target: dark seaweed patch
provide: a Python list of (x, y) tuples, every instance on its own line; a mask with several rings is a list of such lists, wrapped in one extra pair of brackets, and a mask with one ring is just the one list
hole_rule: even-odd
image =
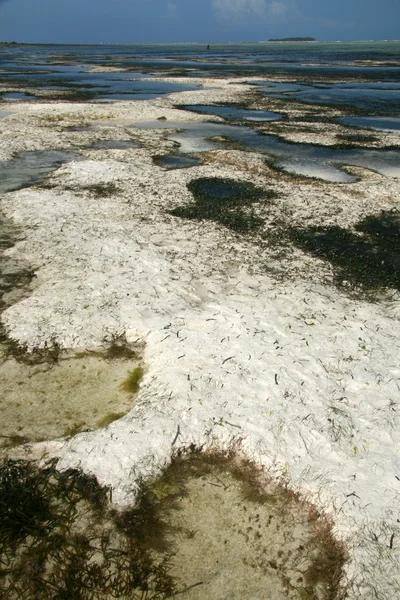
[(86, 89), (73, 89), (69, 90), (57, 92), (53, 91), (48, 91), (46, 95), (41, 96), (41, 99), (58, 100), (70, 102), (88, 102), (93, 100), (97, 98), (97, 93), (93, 91)]
[(204, 177), (192, 181), (188, 184), (188, 188), (194, 196), (196, 202), (192, 205), (179, 207), (169, 212), (173, 215), (183, 218), (199, 220), (203, 219), (211, 220), (236, 231), (243, 232), (250, 231), (258, 228), (263, 224), (263, 220), (256, 215), (250, 206), (255, 203), (265, 202), (277, 196), (272, 190), (265, 191), (250, 183), (228, 179), (212, 177), (208, 178)]
[(109, 341), (108, 340), (106, 351), (104, 355), (106, 359), (111, 360), (118, 360), (122, 359), (129, 360), (140, 358), (141, 354), (139, 346), (134, 347), (127, 342), (125, 334), (119, 335), (113, 335)]
[[(100, 486), (95, 478), (73, 469), (59, 474), (53, 461), (41, 470), (32, 463), (21, 461), (9, 461), (0, 467), (0, 596), (15, 600), (25, 598), (91, 600), (91, 599), (122, 598), (155, 600), (168, 597), (175, 592), (174, 583), (168, 572), (168, 563), (166, 559), (154, 561), (143, 537), (143, 530), (151, 530), (157, 539), (162, 539), (162, 522), (154, 519), (154, 511), (149, 510), (149, 516), (139, 505), (135, 514), (130, 511), (120, 514), (111, 508), (109, 490)], [(143, 508), (152, 508), (147, 501)]]
[(400, 289), (400, 214), (383, 212), (379, 214), (366, 217), (355, 225), (354, 230), (349, 230), (336, 226), (299, 229), (289, 228), (288, 233), (291, 241), (303, 250), (317, 257), (328, 261), (336, 268), (335, 277), (337, 283), (341, 284), (346, 283), (370, 291), (388, 288)]
[(343, 148), (347, 148), (353, 144), (370, 144), (376, 142), (378, 139), (378, 137), (373, 135), (367, 134), (361, 134), (355, 133), (353, 134), (341, 134), (337, 135), (337, 139), (340, 141), (340, 145), (335, 147)]
[(87, 190), (93, 197), (98, 198), (104, 198), (109, 197), (116, 194), (120, 191), (118, 187), (115, 183), (109, 182), (111, 183), (102, 183), (87, 185), (80, 188), (82, 190)]

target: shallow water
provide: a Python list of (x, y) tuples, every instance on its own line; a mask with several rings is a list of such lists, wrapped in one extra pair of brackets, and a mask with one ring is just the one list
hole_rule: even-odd
[[(108, 101), (148, 99), (171, 92), (196, 89), (196, 85), (154, 81), (154, 75), (181, 75), (203, 77), (225, 77), (239, 75), (251, 77), (266, 77), (287, 76), (297, 79), (295, 83), (259, 82), (266, 94), (283, 94), (306, 102), (348, 104), (366, 110), (378, 111), (383, 114), (400, 114), (398, 94), (400, 83), (400, 41), (381, 42), (286, 42), (234, 43), (200, 44), (151, 44), (92, 46), (42, 46), (3, 48), (0, 57), (0, 82), (45, 89), (80, 92), (91, 100)], [(110, 72), (93, 72), (90, 68), (103, 66), (118, 69)], [(303, 83), (307, 79), (318, 78), (318, 84)], [(345, 83), (334, 83), (338, 78), (344, 79)], [(24, 100), (34, 100), (33, 96)]]
[[(98, 46), (94, 45), (59, 46), (18, 46), (11, 48), (2, 48), (0, 59), (0, 80), (4, 83), (18, 82), (24, 85), (44, 87), (58, 86), (98, 92), (101, 98), (106, 90), (115, 94), (138, 93), (137, 89), (130, 88), (129, 79), (140, 79), (143, 86), (150, 74), (174, 74), (178, 72), (185, 75), (198, 77), (242, 75), (251, 77), (285, 75), (297, 77), (340, 78), (379, 82), (400, 82), (400, 42), (323, 42), (303, 43), (293, 42), (275, 43), (271, 42), (253, 43), (212, 43), (208, 50), (206, 44), (143, 44)], [(90, 67), (103, 65), (114, 67), (122, 71), (105, 73), (90, 72)], [(158, 88), (155, 93), (167, 93)]]
[(37, 151), (33, 152), (22, 152), (19, 157), (9, 161), (0, 162), (0, 194), (30, 186), (42, 180), (47, 174), (56, 169), (62, 164), (74, 160), (79, 160), (79, 156), (72, 153), (59, 151)]
[(305, 85), (301, 84), (291, 83), (268, 82), (262, 81), (247, 81), (246, 83), (251, 85), (258, 86), (259, 91), (264, 92), (267, 94), (277, 93), (296, 92), (304, 90), (309, 88), (310, 86)]
[(35, 95), (16, 92), (9, 92), (2, 95), (2, 99), (6, 101), (32, 101), (37, 99)]
[(94, 92), (99, 99), (104, 100), (129, 100), (150, 99), (157, 96), (169, 93), (199, 89), (201, 86), (197, 84), (183, 84), (166, 81), (155, 81), (150, 78), (140, 79), (133, 79), (135, 74), (129, 73), (129, 81), (122, 73), (120, 78), (110, 78), (102, 73), (93, 73), (91, 77), (80, 81), (80, 85), (88, 86), (88, 90)]
[(229, 178), (209, 177), (201, 177), (192, 180), (187, 184), (187, 188), (193, 195), (195, 202), (188, 205), (179, 206), (169, 212), (174, 216), (185, 219), (200, 220), (211, 220), (232, 230), (242, 233), (249, 233), (259, 228), (264, 223), (254, 212), (251, 207), (254, 203), (266, 205), (271, 199), (277, 196), (272, 192), (263, 190), (248, 182), (238, 181)]
[(0, 344), (0, 406), (2, 415), (2, 435), (0, 441), (0, 455), (2, 449), (24, 443), (56, 438), (102, 427), (125, 414), (131, 409), (134, 402), (133, 397), (119, 388), (135, 365), (135, 361), (121, 360), (106, 360), (100, 355), (90, 353), (64, 358), (54, 365), (45, 364), (29, 365), (18, 362), (12, 357), (5, 358), (1, 356), (3, 349)]
[(175, 129), (180, 131), (168, 134), (169, 139), (179, 143), (181, 152), (186, 153), (202, 152), (224, 147), (223, 141), (212, 139), (222, 137), (239, 143), (244, 151), (260, 152), (270, 155), (274, 160), (274, 164), (290, 172), (309, 177), (316, 177), (329, 182), (344, 183), (352, 182), (357, 179), (342, 169), (340, 165), (351, 165), (365, 167), (390, 177), (400, 177), (400, 151), (394, 150), (366, 150), (354, 149), (342, 150), (307, 144), (296, 144), (283, 142), (275, 136), (261, 134), (249, 127), (205, 122), (157, 122), (136, 123), (133, 127), (144, 128), (154, 128)]
[(244, 109), (228, 106), (206, 105), (185, 105), (184, 108), (191, 111), (206, 114), (218, 115), (229, 121), (237, 121), (241, 120), (261, 122), (266, 121), (278, 120), (282, 118), (282, 114), (270, 111)]
[(68, 133), (69, 132), (81, 132), (86, 131), (84, 132), (92, 131), (96, 128), (95, 127), (90, 125), (86, 126), (82, 125), (84, 126), (68, 126), (64, 128), (64, 131)]
[[(30, 65), (28, 68), (11, 62), (2, 64), (0, 60), (0, 67), (5, 68), (6, 72), (0, 73), (0, 80), (11, 85), (18, 83), (26, 86), (43, 88), (49, 90), (79, 91), (94, 94), (95, 99), (104, 100), (135, 100), (148, 99), (168, 93), (182, 91), (198, 89), (201, 85), (195, 84), (187, 84), (164, 81), (154, 81), (151, 75), (138, 72), (112, 72), (108, 73), (98, 72), (93, 72), (79, 65), (62, 66), (44, 65), (40, 66)], [(35, 96), (26, 96), (20, 93), (14, 92), (4, 95), (5, 100), (36, 100)]]
[(153, 162), (158, 166), (162, 167), (167, 170), (180, 169), (184, 168), (188, 168), (201, 165), (203, 162), (200, 158), (196, 158), (187, 156), (171, 155), (153, 156)]
[(385, 117), (371, 116), (369, 117), (347, 117), (339, 118), (338, 121), (343, 124), (351, 126), (364, 127), (375, 129), (391, 131), (392, 132), (400, 132), (400, 118), (390, 117)]
[[(203, 459), (200, 452), (183, 464), (173, 464), (162, 480), (153, 483), (153, 494), (162, 508), (161, 517), (170, 527), (170, 562), (172, 575), (178, 579), (184, 600), (254, 600), (258, 599), (291, 600), (322, 598), (318, 590), (333, 589), (333, 571), (324, 567), (340, 561), (340, 548), (319, 518), (310, 518), (309, 507), (276, 483), (261, 481), (260, 473), (255, 471), (250, 479), (249, 463), (237, 465), (224, 459), (212, 465), (212, 457)], [(314, 568), (320, 575), (317, 583), (308, 581), (308, 574)], [(336, 553), (328, 552), (333, 542)]]
[(268, 96), (272, 95), (279, 98), (292, 98), (305, 103), (314, 104), (327, 104), (350, 105), (362, 110), (376, 111), (376, 110), (388, 113), (400, 113), (400, 84), (392, 83), (385, 86), (383, 84), (358, 82), (349, 84), (327, 84), (319, 86), (294, 86), (292, 90), (287, 86), (270, 86), (266, 88), (259, 88)]

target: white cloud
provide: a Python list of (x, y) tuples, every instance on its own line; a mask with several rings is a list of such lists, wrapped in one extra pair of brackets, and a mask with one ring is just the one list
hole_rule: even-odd
[(283, 18), (288, 12), (289, 8), (288, 3), (291, 0), (211, 0), (212, 6), (214, 11), (218, 17), (231, 20), (247, 17), (270, 18)]

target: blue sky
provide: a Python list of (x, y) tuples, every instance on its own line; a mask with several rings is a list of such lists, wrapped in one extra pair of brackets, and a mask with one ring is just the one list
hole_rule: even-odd
[(0, 40), (7, 41), (13, 40), (36, 43), (126, 43), (207, 41), (259, 41), (274, 37), (309, 36), (325, 40), (400, 39), (400, 0), (0, 0)]

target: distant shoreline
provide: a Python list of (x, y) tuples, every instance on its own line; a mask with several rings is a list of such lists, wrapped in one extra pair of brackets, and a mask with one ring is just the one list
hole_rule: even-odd
[(267, 41), (269, 42), (314, 42), (318, 41), (315, 38), (311, 37), (289, 37), (285, 38), (272, 38)]

